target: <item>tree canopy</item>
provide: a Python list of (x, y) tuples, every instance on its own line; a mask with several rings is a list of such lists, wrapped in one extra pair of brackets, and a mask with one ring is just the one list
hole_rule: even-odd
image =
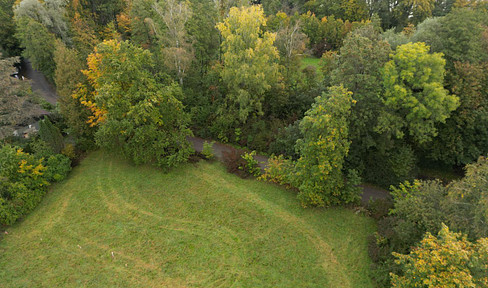
[(445, 61), (440, 53), (429, 54), (429, 47), (423, 43), (418, 43), (409, 43), (399, 46), (389, 62), (385, 64), (383, 72), (383, 83), (385, 91), (383, 101), (388, 110), (385, 114), (380, 115), (379, 123), (376, 129), (380, 132), (388, 132), (401, 139), (405, 135), (411, 136), (415, 142), (422, 144), (431, 140), (437, 133), (435, 122), (444, 122), (459, 105), (459, 99), (454, 95), (449, 95), (447, 90), (443, 86)]
[(228, 92), (220, 113), (224, 114), (233, 113), (231, 118), (235, 117), (243, 124), (251, 115), (262, 115), (263, 95), (281, 80), (278, 63), (279, 55), (277, 48), (273, 45), (276, 35), (262, 30), (267, 21), (261, 6), (251, 6), (238, 8), (234, 7), (230, 9), (229, 16), (217, 26), (223, 38), (222, 45), (223, 54), (222, 58), (223, 66), (220, 74)]
[(351, 108), (356, 101), (352, 99), (352, 93), (340, 85), (329, 88), (328, 93), (317, 97), (311, 109), (305, 113), (305, 117), (300, 123), (300, 129), (304, 137), (297, 141), (297, 149), (300, 153), (300, 157), (297, 161), (295, 169), (295, 185), (300, 189), (299, 198), (304, 206), (327, 206), (353, 202), (357, 200), (357, 195), (347, 193), (344, 188), (344, 180), (342, 171), (344, 160), (349, 150), (350, 142), (348, 138), (348, 118)]
[(98, 128), (95, 137), (97, 144), (113, 151), (120, 151), (136, 163), (145, 163), (155, 161), (160, 167), (170, 167), (186, 160), (191, 150), (190, 146), (185, 137), (191, 134), (187, 127), (189, 119), (183, 110), (183, 106), (180, 100), (183, 96), (181, 89), (177, 85), (170, 83), (163, 85), (157, 81), (150, 71), (152, 64), (150, 52), (134, 46), (128, 42), (118, 42), (114, 39), (102, 43), (97, 46), (94, 53), (88, 57), (88, 69), (83, 71), (89, 82), (89, 87), (82, 85), (76, 95), (93, 113), (89, 121)]

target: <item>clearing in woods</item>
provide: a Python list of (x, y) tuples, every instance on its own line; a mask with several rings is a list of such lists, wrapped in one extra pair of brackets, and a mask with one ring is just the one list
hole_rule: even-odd
[(36, 210), (19, 223), (8, 229), (9, 234), (0, 239), (0, 287), (228, 287), (373, 287), (368, 272), (371, 263), (367, 254), (367, 238), (375, 229), (373, 220), (344, 208), (317, 209), (302, 209), (294, 193), (269, 184), (251, 180), (244, 180), (227, 173), (220, 163), (201, 162), (183, 165), (166, 173), (149, 166), (133, 166), (122, 160), (99, 151), (90, 154), (71, 174), (67, 180), (54, 186)]

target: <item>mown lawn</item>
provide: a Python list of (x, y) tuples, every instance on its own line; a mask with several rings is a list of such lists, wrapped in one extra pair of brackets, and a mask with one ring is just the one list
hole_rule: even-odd
[(8, 229), (8, 233), (0, 241), (0, 287), (373, 287), (368, 274), (370, 261), (367, 255), (367, 236), (374, 231), (373, 220), (346, 209), (302, 209), (292, 192), (253, 180), (244, 180), (227, 173), (219, 163), (202, 162), (184, 165), (166, 174), (151, 167), (135, 167), (101, 152), (93, 152), (72, 173), (67, 180), (53, 187), (40, 206), (23, 221)]

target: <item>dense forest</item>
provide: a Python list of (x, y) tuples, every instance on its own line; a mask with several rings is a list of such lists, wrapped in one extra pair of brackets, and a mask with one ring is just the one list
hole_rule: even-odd
[[(392, 198), (369, 202), (368, 211), (378, 222), (378, 232), (371, 238), (370, 255), (374, 262), (373, 276), (380, 287), (488, 287), (488, 185), (488, 161), (482, 157), (488, 155), (488, 8), (487, 2), (472, 0), (258, 0), (253, 2), (232, 0), (111, 0), (107, 1), (89, 0), (0, 0), (0, 90), (0, 135), (5, 143), (0, 151), (0, 196), (0, 223), (11, 224), (34, 207), (39, 202), (49, 182), (62, 180), (83, 152), (99, 147), (123, 155), (135, 164), (150, 163), (166, 170), (188, 160), (194, 149), (186, 139), (193, 135), (230, 144), (270, 156), (268, 167), (261, 179), (284, 185), (298, 192), (298, 198), (304, 207), (316, 206), (357, 205), (360, 198), (359, 183), (369, 183), (391, 189)], [(56, 88), (59, 99), (55, 107), (46, 106), (32, 94), (26, 82), (8, 76), (20, 56), (29, 60)], [(28, 140), (13, 136), (14, 129), (47, 114), (36, 138)], [(245, 161), (252, 162), (252, 154), (244, 154)]]

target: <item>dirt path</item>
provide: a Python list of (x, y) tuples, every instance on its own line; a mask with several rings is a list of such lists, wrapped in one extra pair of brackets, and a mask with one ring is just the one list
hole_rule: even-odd
[(40, 72), (34, 69), (33, 68), (29, 60), (25, 59), (21, 70), (19, 74), (31, 80), (31, 85), (33, 92), (36, 92), (43, 98), (48, 102), (53, 105), (55, 105), (57, 101), (58, 97), (56, 93), (55, 89), (48, 81), (44, 75)]
[[(390, 196), (389, 192), (383, 189), (374, 186), (369, 184), (362, 184), (361, 186), (363, 190), (362, 199), (362, 203), (365, 204), (371, 199), (377, 199), (386, 198)], [(213, 148), (216, 158), (222, 161), (224, 152), (228, 152), (237, 149), (229, 145), (217, 142), (214, 142)], [(188, 139), (193, 145), (194, 149), (198, 152), (202, 152), (204, 141), (210, 142), (212, 140), (207, 140), (197, 137), (189, 137)], [(267, 165), (268, 157), (261, 155), (256, 155), (254, 158), (259, 162), (260, 167), (263, 172)]]

